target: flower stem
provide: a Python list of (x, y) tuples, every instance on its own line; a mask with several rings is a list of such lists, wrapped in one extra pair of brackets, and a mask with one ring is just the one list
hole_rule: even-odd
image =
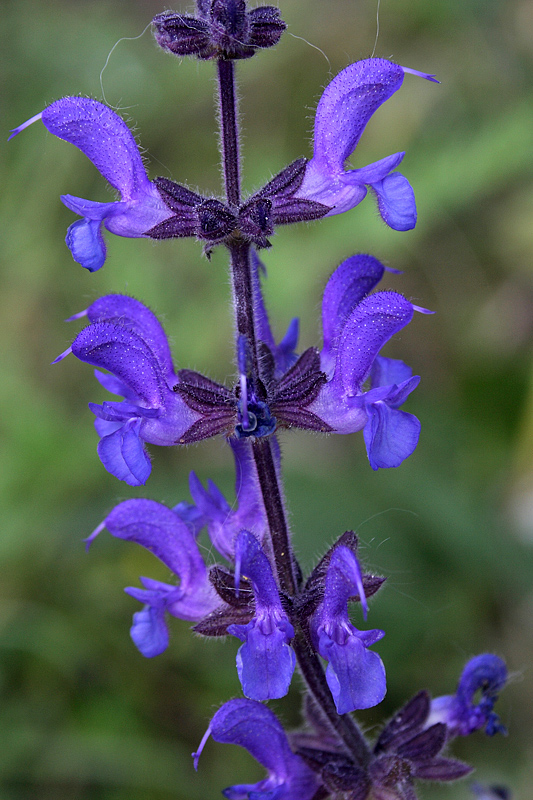
[(218, 67), (218, 79), (220, 110), (221, 141), (223, 153), (224, 179), (227, 199), (230, 206), (238, 207), (240, 203), (240, 177), (239, 172), (240, 162), (237, 117), (237, 101), (235, 87), (234, 64), (232, 60), (219, 59), (217, 63)]
[(273, 456), (271, 437), (256, 439), (253, 443), (253, 453), (267, 517), (280, 588), (287, 595), (294, 596), (298, 588), (300, 572), (291, 546), (289, 530), (280, 486)]
[[(301, 587), (300, 568), (292, 550), (289, 527), (273, 450), (273, 436), (252, 439), (252, 449), (268, 523), (272, 547), (280, 590), (288, 597), (295, 598)], [(320, 661), (309, 642), (307, 632), (297, 625), (293, 644), (300, 670), (309, 690), (332, 728), (342, 740), (356, 763), (362, 766), (368, 762), (369, 752), (365, 739), (353, 719), (348, 715), (338, 715)], [(256, 389), (261, 385), (259, 367), (260, 363), (255, 315), (253, 274), (250, 256), (251, 246), (238, 231), (226, 242), (230, 255), (237, 333), (247, 339), (251, 359), (252, 383)], [(239, 143), (234, 63), (230, 60), (219, 59), (218, 64), (218, 77), (220, 112), (220, 135), (222, 148), (225, 190), (228, 204), (236, 209), (240, 205)]]
[(252, 272), (250, 262), (250, 244), (238, 236), (233, 236), (227, 246), (230, 252), (233, 292), (237, 332), (245, 337), (248, 343), (252, 366), (253, 377), (257, 378), (259, 374), (259, 362), (255, 324), (255, 314), (254, 310)]

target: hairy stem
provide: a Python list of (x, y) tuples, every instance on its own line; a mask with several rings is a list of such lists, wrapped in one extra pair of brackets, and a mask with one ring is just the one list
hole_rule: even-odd
[(218, 79), (220, 110), (221, 139), (223, 154), (224, 177), (227, 200), (230, 205), (236, 207), (240, 204), (240, 177), (239, 172), (240, 162), (237, 117), (237, 104), (234, 71), (234, 61), (221, 59), (218, 62)]
[(299, 572), (291, 545), (288, 525), (280, 486), (273, 456), (271, 437), (256, 439), (253, 443), (253, 452), (267, 517), (280, 588), (285, 593), (290, 596), (294, 596), (298, 588), (298, 578)]
[(238, 334), (245, 336), (248, 343), (251, 358), (253, 375), (256, 379), (259, 374), (259, 362), (255, 324), (252, 273), (250, 262), (250, 244), (239, 237), (234, 236), (228, 246), (230, 254), (236, 325)]
[[(300, 569), (292, 550), (289, 527), (273, 451), (272, 437), (252, 439), (252, 448), (267, 518), (279, 585), (285, 595), (295, 598), (300, 590)], [(362, 766), (368, 763), (369, 751), (365, 739), (350, 715), (338, 715), (319, 659), (309, 642), (305, 631), (298, 627), (293, 644), (300, 670), (309, 690), (332, 728), (342, 740), (356, 762)], [(236, 231), (227, 243), (230, 255), (237, 333), (247, 339), (251, 358), (252, 384), (256, 389), (261, 386), (259, 367), (259, 357), (255, 315), (253, 272), (250, 257), (251, 245)], [(233, 61), (221, 59), (218, 63), (218, 76), (220, 111), (220, 134), (223, 156), (225, 190), (228, 204), (236, 209), (240, 203), (239, 145), (234, 66)]]

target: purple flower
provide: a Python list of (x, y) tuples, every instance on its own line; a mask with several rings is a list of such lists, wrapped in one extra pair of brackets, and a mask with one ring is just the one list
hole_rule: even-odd
[(459, 681), (455, 695), (438, 697), (432, 700), (428, 726), (440, 721), (446, 724), (449, 737), (466, 736), (484, 727), (487, 735), (491, 736), (497, 733), (506, 733), (506, 729), (501, 723), (498, 716), (493, 709), (499, 693), (505, 686), (508, 675), (505, 662), (497, 656), (489, 654), (482, 654), (471, 659), (466, 665)]
[[(320, 356), (320, 366), (328, 379), (308, 409), (335, 432), (345, 434), (364, 429), (364, 437), (370, 463), (373, 469), (395, 467), (412, 453), (418, 442), (420, 424), (416, 417), (398, 409), (420, 381), (403, 362), (377, 356), (383, 345), (412, 320), (414, 309), (428, 314), (396, 292), (381, 292), (366, 296), (382, 277), (385, 268), (371, 255), (355, 255), (343, 262), (332, 275), (325, 288), (322, 307), (323, 347)], [(370, 389), (364, 392), (364, 385), (369, 378)]]
[(88, 546), (104, 527), (115, 537), (142, 545), (163, 562), (179, 579), (179, 585), (171, 585), (148, 578), (141, 578), (144, 589), (129, 587), (124, 591), (146, 605), (144, 609), (134, 614), (131, 637), (142, 654), (147, 657), (153, 657), (163, 652), (168, 645), (169, 636), (165, 618), (167, 612), (176, 617), (197, 622), (220, 605), (220, 601), (208, 578), (208, 573), (194, 536), (186, 525), (175, 512), (159, 503), (145, 499), (134, 499), (119, 503), (87, 540)]
[(245, 696), (260, 701), (283, 697), (288, 691), (295, 665), (295, 655), (289, 644), (294, 635), (294, 629), (283, 609), (270, 563), (256, 538), (245, 529), (238, 534), (235, 547), (235, 587), (239, 586), (241, 574), (250, 580), (255, 598), (255, 614), (252, 620), (245, 625), (233, 624), (228, 627), (228, 632), (244, 642), (237, 654), (237, 670)]
[(374, 706), (381, 702), (386, 692), (386, 679), (384, 666), (379, 655), (367, 649), (385, 635), (381, 630), (360, 631), (350, 622), (347, 605), (349, 599), (355, 595), (360, 597), (366, 617), (367, 607), (361, 572), (357, 558), (351, 550), (342, 545), (333, 551), (326, 575), (323, 600), (311, 620), (311, 633), (317, 649), (321, 656), (329, 662), (326, 673), (326, 678), (339, 714)]
[(195, 473), (191, 471), (189, 483), (191, 495), (195, 505), (183, 503), (176, 507), (177, 513), (186, 521), (192, 521), (198, 529), (206, 525), (212, 543), (221, 555), (233, 562), (235, 556), (235, 541), (238, 533), (243, 529), (250, 531), (259, 542), (263, 541), (267, 528), (266, 514), (263, 503), (250, 441), (230, 437), (229, 441), (235, 460), (236, 473), (235, 490), (238, 504), (230, 505), (216, 485), (210, 479), (205, 489)]
[(88, 98), (76, 97), (66, 97), (50, 105), (42, 112), (13, 130), (12, 137), (40, 118), (46, 128), (57, 137), (73, 144), (85, 154), (108, 181), (120, 194), (120, 201), (107, 203), (95, 202), (68, 195), (60, 197), (67, 207), (84, 218), (73, 223), (68, 230), (66, 241), (74, 259), (91, 272), (101, 269), (106, 257), (106, 247), (102, 232), (102, 225), (116, 235), (136, 238), (146, 236), (149, 230), (174, 214), (163, 201), (156, 187), (148, 179), (137, 144), (127, 125), (116, 113), (102, 103)]
[(235, 744), (248, 750), (253, 757), (267, 769), (268, 777), (254, 784), (243, 784), (230, 786), (222, 793), (230, 800), (311, 800), (319, 786), (318, 779), (301, 758), (293, 753), (284, 730), (278, 719), (268, 707), (249, 699), (234, 699), (224, 704), (215, 714), (197, 752), (193, 754), (197, 769), (198, 759), (210, 734), (216, 742)]
[(191, 409), (173, 388), (178, 382), (173, 366), (165, 333), (154, 314), (138, 300), (121, 295), (110, 295), (97, 300), (87, 310), (73, 317), (88, 316), (92, 323), (80, 332), (69, 349), (54, 361), (58, 362), (70, 352), (83, 361), (108, 370), (111, 376), (95, 370), (95, 375), (104, 388), (113, 393), (124, 397), (124, 401), (105, 401), (102, 405), (88, 404), (96, 417), (95, 426), (101, 438), (98, 447), (99, 458), (109, 472), (130, 485), (145, 484), (151, 470), (151, 464), (143, 442), (165, 446), (176, 444), (191, 427), (201, 418), (201, 414)]
[(416, 208), (413, 190), (405, 177), (399, 173), (393, 172), (406, 154), (400, 152), (362, 168), (345, 171), (344, 164), (356, 147), (367, 123), (378, 108), (399, 89), (406, 71), (433, 81), (434, 76), (401, 67), (383, 59), (371, 58), (351, 65), (338, 74), (326, 88), (318, 104), (315, 120), (313, 158), (308, 162), (303, 182), (293, 197), (320, 203), (330, 207), (329, 215), (338, 214), (353, 208), (361, 202), (370, 188), (376, 196), (379, 212), (386, 224), (397, 230), (410, 230), (416, 225)]

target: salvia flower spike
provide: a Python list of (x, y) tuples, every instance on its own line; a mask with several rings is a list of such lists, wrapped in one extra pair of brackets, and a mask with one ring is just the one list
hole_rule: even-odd
[[(195, 768), (208, 739), (245, 748), (268, 772), (262, 781), (230, 785), (223, 793), (230, 800), (416, 800), (416, 781), (452, 782), (470, 774), (471, 767), (447, 754), (454, 739), (483, 729), (488, 735), (507, 732), (493, 708), (508, 679), (506, 663), (497, 655), (481, 654), (468, 661), (454, 694), (433, 699), (425, 689), (417, 693), (373, 737), (365, 734), (351, 713), (378, 705), (386, 695), (386, 668), (379, 654), (371, 649), (386, 633), (379, 629), (359, 629), (349, 615), (350, 605), (367, 620), (370, 599), (386, 580), (361, 568), (357, 536), (352, 530), (335, 539), (306, 579), (294, 553), (282, 479), (280, 437), (289, 428), (343, 434), (362, 431), (371, 469), (396, 468), (418, 447), (420, 421), (402, 407), (420, 380), (404, 362), (382, 354), (382, 349), (420, 313), (431, 313), (396, 291), (375, 291), (387, 272), (396, 272), (368, 253), (347, 257), (327, 280), (322, 301), (322, 347), (298, 350), (299, 320), (294, 316), (280, 341), (274, 335), (262, 290), (266, 269), (256, 250), (269, 247), (277, 226), (318, 219), (354, 209), (371, 190), (384, 223), (396, 231), (410, 231), (418, 220), (414, 192), (406, 177), (397, 170), (405, 155), (402, 150), (363, 167), (347, 165), (371, 117), (401, 86), (407, 73), (433, 82), (435, 76), (373, 57), (347, 66), (325, 88), (315, 114), (312, 158), (297, 158), (250, 196), (242, 198), (235, 64), (277, 44), (286, 26), (277, 7), (264, 4), (251, 9), (245, 0), (197, 0), (194, 13), (163, 11), (152, 20), (156, 42), (169, 53), (216, 62), (224, 197), (205, 196), (167, 178), (149, 179), (135, 138), (124, 120), (108, 106), (86, 97), (64, 97), (13, 130), (12, 137), (40, 120), (49, 132), (81, 149), (119, 196), (114, 202), (96, 202), (64, 194), (62, 202), (81, 217), (68, 230), (67, 243), (75, 260), (94, 273), (106, 259), (104, 229), (118, 236), (159, 239), (195, 237), (209, 253), (221, 244), (229, 254), (235, 324), (234, 374), (225, 386), (192, 369), (175, 367), (167, 337), (155, 313), (139, 300), (122, 294), (106, 294), (69, 319), (87, 323), (54, 364), (71, 354), (92, 366), (102, 388), (118, 398), (90, 404), (99, 438), (98, 454), (107, 471), (130, 486), (145, 485), (152, 468), (147, 446), (187, 445), (218, 435), (235, 465), (235, 499), (228, 499), (212, 480), (190, 473), (190, 497), (171, 508), (155, 500), (137, 497), (120, 502), (86, 540), (88, 548), (105, 528), (114, 537), (140, 545), (160, 560), (170, 575), (165, 581), (147, 577), (124, 591), (142, 607), (134, 611), (130, 635), (140, 653), (150, 659), (172, 648), (170, 616), (189, 622), (197, 635), (212, 638), (232, 636), (239, 640), (234, 691), (246, 695), (224, 703), (214, 715), (194, 757)], [(280, 720), (264, 703), (288, 694), (297, 665), (302, 678), (307, 726), (288, 735)], [(510, 800), (510, 792), (501, 785), (471, 787), (479, 800)]]

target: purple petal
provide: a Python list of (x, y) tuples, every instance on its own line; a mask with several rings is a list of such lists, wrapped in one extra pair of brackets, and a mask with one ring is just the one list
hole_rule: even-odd
[(368, 421), (364, 428), (364, 438), (370, 464), (373, 469), (398, 467), (412, 453), (417, 446), (420, 432), (420, 421), (413, 415), (393, 408), (385, 401), (367, 404)]
[(99, 383), (108, 391), (112, 394), (123, 397), (133, 403), (138, 399), (136, 394), (125, 384), (114, 376), (108, 373), (104, 373), (94, 369), (94, 374)]
[(390, 174), (403, 159), (404, 153), (399, 152), (362, 168), (344, 171), (345, 161), (354, 150), (370, 118), (380, 105), (399, 89), (403, 81), (405, 70), (433, 81), (433, 76), (403, 68), (383, 59), (372, 58), (352, 64), (335, 77), (325, 90), (316, 110), (313, 158), (307, 163), (303, 182), (294, 195), (295, 199), (317, 202), (330, 208), (328, 215), (343, 213), (361, 202), (370, 186), (376, 195), (380, 214), (387, 225), (396, 230), (410, 230), (416, 225), (416, 207), (413, 192), (407, 180), (398, 173)]
[[(307, 198), (331, 207), (326, 216), (332, 216), (352, 209), (362, 201), (367, 193), (367, 187), (374, 188), (379, 184), (388, 179), (390, 172), (397, 167), (404, 157), (404, 152), (399, 152), (359, 169), (351, 169), (338, 174), (328, 174), (323, 171), (320, 165), (311, 161), (308, 165), (303, 186), (298, 192), (304, 193)], [(390, 221), (384, 217), (385, 221), (393, 227), (394, 220), (391, 215)]]
[(266, 515), (263, 504), (250, 442), (243, 439), (229, 438), (235, 461), (236, 474), (235, 489), (237, 504), (230, 505), (213, 481), (208, 481), (208, 490), (204, 488), (194, 472), (190, 476), (190, 489), (191, 495), (208, 528), (210, 538), (215, 548), (227, 559), (233, 560), (235, 553), (235, 540), (239, 531), (243, 529), (250, 530), (258, 541), (262, 541), (266, 531)]
[(159, 409), (153, 409), (147, 408), (128, 402), (104, 401), (101, 405), (90, 403), (88, 404), (91, 411), (100, 419), (116, 423), (121, 423), (129, 421), (132, 418), (150, 419), (159, 417), (161, 413)]
[(477, 692), (481, 690), (483, 697), (495, 698), (505, 686), (508, 676), (507, 668), (505, 662), (497, 656), (492, 654), (482, 654), (471, 659), (466, 665), (461, 675), (457, 690), (457, 698), (465, 704), (472, 703)]
[(119, 479), (124, 481), (129, 485), (136, 486), (145, 484), (151, 472), (151, 463), (139, 434), (141, 420), (133, 419), (124, 424), (117, 430), (101, 439), (97, 448), (99, 457), (107, 471)]
[(284, 696), (288, 691), (295, 666), (295, 656), (289, 644), (294, 635), (294, 630), (282, 608), (278, 591), (270, 563), (254, 536), (243, 529), (238, 535), (235, 546), (235, 582), (238, 587), (241, 574), (250, 580), (255, 598), (255, 617), (246, 625), (230, 625), (227, 632), (236, 636), (246, 643), (239, 649), (237, 657), (237, 667), (244, 694), (254, 700), (267, 700)]
[(363, 299), (353, 311), (345, 325), (339, 342), (337, 363), (334, 381), (340, 380), (344, 391), (349, 394), (354, 394), (366, 378), (376, 356), (385, 343), (396, 333), (409, 323), (413, 315), (412, 304), (396, 292), (379, 292)]
[(322, 368), (326, 371), (333, 359), (333, 353), (336, 349), (337, 343), (346, 322), (353, 310), (361, 301), (380, 281), (383, 275), (385, 268), (378, 260), (369, 255), (359, 254), (346, 259), (335, 271), (331, 276), (325, 288), (322, 303), (323, 348), (321, 354)]
[(295, 654), (287, 643), (294, 635), (294, 630), (289, 623), (281, 627), (278, 621), (277, 626), (269, 625), (272, 629), (265, 632), (264, 619), (262, 624), (254, 620), (246, 626), (230, 625), (227, 630), (231, 634), (246, 641), (239, 650), (237, 656), (237, 671), (244, 695), (252, 700), (263, 701), (284, 697), (288, 692), (295, 667)]
[(68, 229), (65, 241), (72, 254), (73, 259), (91, 272), (95, 272), (103, 266), (106, 256), (106, 247), (104, 239), (101, 232), (102, 219), (98, 220), (93, 220), (83, 219), (75, 222), (70, 225)]
[(101, 230), (102, 223), (112, 232), (120, 236), (137, 237), (146, 235), (149, 230), (173, 214), (164, 203), (156, 188), (147, 177), (136, 142), (128, 127), (116, 113), (101, 103), (87, 98), (67, 97), (52, 104), (39, 115), (18, 128), (15, 133), (40, 117), (48, 130), (56, 136), (73, 144), (85, 154), (113, 187), (119, 190), (122, 202), (112, 203), (99, 203), (67, 195), (61, 197), (66, 206), (85, 218), (71, 225), (67, 233), (66, 242), (75, 260), (92, 272), (100, 269), (105, 260), (106, 249)]
[(145, 577), (140, 577), (141, 582), (145, 588), (140, 590), (138, 587), (128, 587), (124, 590), (127, 594), (145, 604), (159, 608), (163, 608), (181, 599), (184, 593), (181, 586), (171, 585), (160, 581)]
[(260, 763), (267, 769), (281, 778), (287, 777), (289, 773), (288, 767), (296, 757), (291, 750), (283, 727), (273, 712), (266, 706), (252, 700), (236, 699), (225, 703), (214, 716), (210, 724), (211, 734), (217, 742), (235, 744), (245, 748)]
[[(121, 428), (124, 422), (124, 420), (114, 422), (109, 420), (98, 417), (96, 417), (94, 421), (94, 427), (100, 438), (108, 436)], [(91, 411), (95, 412), (93, 404), (89, 404)]]
[(162, 404), (162, 395), (164, 382), (158, 362), (149, 346), (135, 333), (122, 326), (107, 322), (91, 324), (80, 332), (72, 344), (72, 352), (81, 360), (112, 372), (117, 378), (127, 384), (136, 395), (152, 406), (156, 407)]
[(90, 322), (113, 322), (123, 326), (135, 332), (145, 341), (156, 356), (164, 373), (170, 375), (175, 375), (168, 340), (163, 328), (156, 316), (146, 305), (132, 297), (124, 295), (114, 294), (101, 297), (90, 305), (86, 312)]
[(311, 800), (318, 787), (317, 779), (307, 765), (291, 751), (286, 735), (279, 721), (269, 708), (251, 700), (237, 699), (226, 702), (211, 720), (210, 731), (216, 742), (235, 744), (247, 749), (255, 759), (268, 770), (269, 777), (255, 784), (234, 785), (225, 790), (224, 795), (231, 800), (245, 800), (249, 797), (267, 800)]
[[(369, 420), (367, 412), (369, 404), (389, 397), (389, 406), (392, 402), (391, 387), (375, 388), (365, 395), (361, 391), (364, 382), (381, 347), (410, 321), (413, 315), (413, 305), (396, 292), (379, 292), (364, 298), (352, 311), (338, 339), (333, 377), (320, 390), (315, 400), (307, 408), (326, 423), (330, 429), (342, 434), (352, 433), (365, 427)], [(326, 352), (323, 367), (328, 369), (331, 375), (333, 368), (331, 350)], [(394, 405), (404, 401), (394, 395)], [(405, 385), (400, 392), (408, 393)]]
[(205, 489), (200, 480), (193, 470), (189, 477), (189, 486), (191, 495), (198, 509), (204, 517), (211, 521), (224, 522), (231, 513), (231, 508), (223, 495), (213, 482), (209, 480), (209, 490)]
[(383, 632), (378, 630), (360, 632), (349, 621), (347, 605), (348, 599), (356, 594), (364, 597), (361, 572), (357, 558), (349, 548), (340, 545), (333, 551), (326, 575), (323, 600), (311, 620), (311, 632), (320, 655), (329, 661), (326, 678), (336, 704), (338, 713), (345, 713), (361, 708), (368, 708), (382, 701), (386, 691), (385, 671), (380, 657), (366, 648), (383, 637)]
[(275, 348), (275, 341), (270, 326), (268, 315), (264, 301), (261, 284), (260, 273), (266, 273), (264, 265), (259, 258), (255, 250), (251, 250), (250, 257), (251, 261), (254, 301), (254, 306), (255, 320), (257, 328), (257, 337), (269, 347), (271, 351)]
[(64, 205), (70, 210), (86, 219), (86, 221), (102, 221), (121, 204), (114, 202), (105, 203), (96, 201), (88, 200), (71, 195), (62, 195), (61, 199)]
[(92, 99), (79, 97), (66, 97), (48, 106), (42, 113), (43, 124), (54, 135), (73, 144), (85, 154), (112, 186), (121, 192), (123, 199), (128, 200), (143, 192), (150, 191), (150, 186), (135, 139), (125, 122), (113, 111), (105, 105)]
[(344, 545), (338, 545), (334, 550), (331, 557), (326, 575), (324, 591), (323, 612), (324, 616), (335, 617), (342, 616), (348, 619), (347, 612), (347, 603), (350, 597), (358, 595), (361, 599), (365, 619), (368, 607), (363, 586), (362, 574), (358, 559), (354, 552)]
[(349, 637), (345, 643), (340, 645), (324, 633), (319, 637), (319, 652), (329, 663), (326, 672), (326, 678), (339, 714), (348, 713), (355, 710), (373, 707), (382, 701), (386, 693), (386, 678), (384, 665), (378, 654), (368, 650), (356, 635)]
[(183, 501), (174, 506), (172, 510), (179, 516), (181, 520), (185, 522), (195, 537), (196, 539), (200, 532), (206, 525), (206, 521), (202, 513), (195, 505)]
[(122, 236), (136, 238), (147, 236), (149, 231), (155, 226), (172, 216), (172, 212), (164, 202), (155, 186), (148, 181), (142, 192), (132, 199), (119, 202), (104, 203), (88, 200), (71, 195), (62, 195), (61, 200), (67, 208), (84, 217), (86, 221), (99, 219), (104, 222), (106, 228), (111, 232)]
[(203, 524), (207, 526), (211, 542), (221, 555), (232, 560), (234, 553), (234, 541), (237, 531), (233, 523), (235, 513), (213, 483), (209, 481), (209, 490), (205, 489), (195, 473), (191, 472), (189, 479), (190, 492), (194, 502), (194, 506)]
[(357, 62), (349, 66), (336, 76), (326, 88), (318, 104), (315, 120), (314, 143), (314, 158), (332, 172), (342, 172), (344, 163), (355, 148), (368, 122), (379, 106), (400, 88), (404, 75), (402, 68), (383, 59), (373, 58)]
[(371, 188), (376, 196), (379, 213), (386, 224), (394, 230), (404, 231), (413, 229), (416, 225), (417, 215), (415, 198), (413, 190), (407, 179), (399, 173), (394, 173), (389, 175), (382, 180), (371, 184)]
[(370, 374), (371, 388), (373, 389), (379, 387), (390, 386), (394, 384), (398, 385), (409, 380), (412, 376), (412, 369), (401, 360), (386, 358), (381, 356), (377, 356), (372, 365)]
[(132, 499), (119, 504), (105, 520), (105, 525), (113, 536), (126, 540), (133, 541), (149, 550), (180, 578), (179, 599), (174, 599), (171, 595), (167, 599), (167, 610), (175, 616), (192, 621), (197, 621), (217, 607), (220, 603), (209, 581), (207, 570), (194, 536), (184, 522), (170, 509), (154, 501), (142, 499)]
[(345, 171), (340, 177), (344, 185), (349, 186), (365, 185), (370, 186), (375, 183), (384, 180), (402, 161), (405, 155), (405, 152), (398, 152), (370, 164), (364, 167)]
[(466, 736), (484, 727), (487, 735), (507, 732), (493, 709), (499, 693), (504, 687), (508, 677), (507, 668), (503, 660), (493, 654), (482, 654), (471, 659), (464, 668), (458, 686), (456, 695), (445, 696), (436, 698), (432, 701), (428, 724), (443, 722), (447, 725), (449, 736)]
[(273, 353), (276, 366), (276, 375), (281, 376), (295, 363), (298, 357), (295, 351), (298, 343), (300, 323), (298, 318), (293, 318), (289, 324), (285, 335), (278, 345), (275, 346)]
[(235, 581), (237, 586), (239, 582), (239, 575), (243, 575), (250, 580), (253, 589), (256, 602), (256, 611), (259, 611), (262, 607), (282, 610), (279, 594), (270, 563), (256, 538), (249, 531), (241, 530), (238, 535), (235, 545)]
[(168, 647), (169, 639), (168, 628), (165, 619), (164, 608), (157, 608), (152, 606), (148, 606), (133, 615), (133, 622), (130, 632), (131, 637), (134, 643), (143, 655), (148, 658), (154, 657), (162, 653)]
[(367, 196), (367, 188), (357, 177), (352, 180), (347, 180), (352, 172), (336, 174), (326, 172), (322, 164), (313, 160), (308, 163), (303, 183), (295, 197), (330, 208), (326, 216), (332, 216), (349, 210), (357, 206)]
[(233, 438), (229, 440), (235, 461), (236, 478), (235, 483), (235, 490), (238, 502), (238, 508), (235, 514), (236, 522), (240, 527), (251, 531), (259, 541), (262, 541), (267, 527), (266, 514), (264, 507), (254, 458), (250, 442)]

